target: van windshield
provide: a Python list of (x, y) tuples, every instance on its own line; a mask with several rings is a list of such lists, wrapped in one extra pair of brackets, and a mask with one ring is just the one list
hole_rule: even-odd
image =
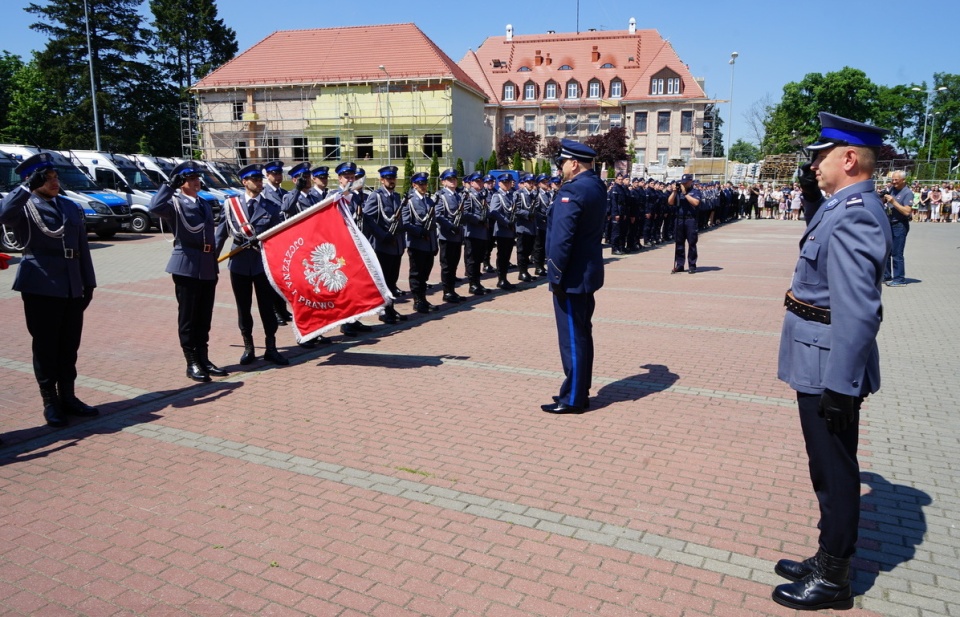
[(218, 189), (222, 189), (229, 188), (219, 177), (204, 170), (201, 175), (201, 176), (205, 185), (209, 188)]
[(77, 168), (73, 166), (57, 165), (56, 167), (61, 187), (66, 190), (79, 191), (98, 191), (102, 190)]
[(133, 189), (145, 191), (154, 191), (158, 188), (156, 184), (150, 177), (146, 171), (135, 168), (120, 168), (127, 182)]
[(0, 191), (7, 192), (11, 191), (17, 187), (20, 183), (19, 175), (15, 173), (16, 164), (8, 160), (4, 160), (0, 159)]

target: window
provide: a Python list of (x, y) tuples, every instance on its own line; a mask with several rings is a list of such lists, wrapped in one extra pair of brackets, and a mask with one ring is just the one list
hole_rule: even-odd
[(571, 81), (567, 83), (566, 90), (566, 99), (575, 99), (579, 98), (579, 84), (575, 81)]
[(356, 158), (360, 160), (372, 159), (374, 154), (373, 136), (358, 136), (355, 138), (356, 150)]
[(503, 128), (504, 134), (512, 134), (515, 129), (515, 116), (504, 116), (504, 126)]
[(557, 116), (554, 114), (547, 114), (545, 118), (546, 136), (556, 136), (556, 130)]
[(646, 148), (639, 148), (635, 150), (636, 163), (640, 165), (646, 165)]
[(658, 133), (670, 133), (670, 123), (671, 111), (662, 111), (658, 113), (658, 128), (657, 126)]
[(390, 152), (389, 159), (405, 159), (408, 155), (409, 151), (408, 146), (408, 135), (390, 135)]
[(247, 166), (249, 158), (248, 160), (247, 141), (238, 141), (235, 143), (237, 162), (242, 166)]
[(693, 132), (693, 111), (681, 111), (681, 133), (689, 133)]
[(272, 160), (279, 159), (280, 157), (279, 138), (266, 138), (265, 143), (265, 160)]
[(601, 94), (601, 87), (600, 82), (596, 81), (590, 81), (588, 85), (588, 98), (600, 98)]
[(294, 137), (292, 140), (292, 158), (297, 161), (306, 161), (309, 159), (308, 144), (308, 139), (304, 137)]
[(516, 99), (515, 85), (511, 83), (506, 83), (503, 87), (503, 101), (512, 101)]
[(524, 131), (531, 132), (535, 132), (535, 116), (531, 115), (525, 115), (524, 118)]
[(623, 82), (617, 79), (610, 82), (610, 98), (622, 98), (623, 94)]
[(340, 160), (340, 141), (339, 137), (323, 137), (323, 160)]
[(529, 82), (524, 85), (524, 100), (532, 100), (536, 99), (536, 84)]
[(636, 112), (634, 116), (634, 132), (638, 134), (645, 133), (648, 131), (647, 124), (647, 117), (648, 115), (646, 111)]
[(680, 157), (683, 161), (685, 165), (686, 165), (691, 157), (691, 148), (680, 148)]
[(657, 163), (662, 166), (666, 166), (667, 162), (668, 152), (668, 148), (657, 148)]
[(661, 78), (653, 78), (651, 80), (650, 95), (662, 95), (664, 91), (664, 80)]
[(579, 130), (579, 125), (578, 116), (575, 114), (566, 114), (565, 119), (565, 129), (566, 133), (571, 134), (576, 134)]
[(605, 63), (599, 68), (604, 69), (610, 69), (615, 68), (613, 64), (609, 63)]
[(435, 153), (438, 158), (443, 156), (442, 145), (442, 134), (425, 134), (423, 140), (423, 151), (424, 155), (431, 159)]
[(572, 67), (569, 65), (565, 64), (565, 65), (560, 66), (558, 70), (572, 70)]
[(242, 121), (244, 112), (244, 102), (233, 102), (233, 121)]
[(95, 168), (95, 176), (96, 184), (103, 189), (118, 190), (122, 190), (122, 186), (116, 173), (111, 170), (100, 168)]
[(599, 133), (600, 129), (600, 114), (588, 114), (588, 134), (595, 135)]
[(557, 93), (557, 83), (550, 81), (545, 86), (545, 94), (544, 98), (548, 100), (555, 100), (558, 98)]
[(623, 126), (623, 118), (622, 114), (616, 113), (618, 114), (609, 114), (609, 128), (618, 128)]
[(520, 66), (522, 67), (518, 68), (518, 72), (528, 72), (532, 70), (527, 66)]
[(679, 77), (667, 79), (667, 94), (680, 94), (680, 81)]

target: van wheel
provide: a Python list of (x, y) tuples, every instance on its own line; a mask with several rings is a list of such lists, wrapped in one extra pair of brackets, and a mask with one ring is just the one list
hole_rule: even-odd
[(151, 227), (151, 221), (149, 216), (145, 213), (137, 211), (133, 213), (132, 218), (129, 224), (130, 226), (130, 230), (134, 233), (145, 233), (150, 231)]
[(117, 232), (115, 231), (97, 231), (96, 236), (101, 239), (110, 239), (115, 236)]

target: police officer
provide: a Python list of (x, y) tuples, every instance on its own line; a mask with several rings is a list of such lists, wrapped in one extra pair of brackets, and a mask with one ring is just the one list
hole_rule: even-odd
[(310, 164), (307, 162), (303, 162), (290, 169), (289, 174), (294, 183), (294, 189), (283, 194), (282, 201), (281, 212), (284, 219), (289, 218), (307, 209), (316, 202), (311, 202), (309, 190), (311, 182), (310, 175)]
[(427, 283), (438, 249), (435, 215), (436, 205), (427, 192), (429, 177), (427, 173), (421, 172), (413, 175), (411, 179), (412, 187), (402, 212), (403, 227), (407, 238), (407, 249), (409, 264), (409, 280), (410, 290), (414, 300), (414, 309), (420, 313), (428, 313), (439, 308), (426, 301)]
[[(398, 170), (396, 166), (385, 166), (378, 170), (381, 186), (369, 194), (363, 206), (364, 224), (363, 232), (371, 244), (376, 254), (388, 288), (395, 291), (399, 277), (402, 257), (405, 247), (405, 241), (402, 227), (403, 219), (401, 197), (395, 190)], [(385, 309), (379, 320), (391, 325), (406, 320), (408, 316), (397, 313), (392, 302)]]
[(507, 280), (507, 274), (516, 236), (515, 225), (516, 211), (513, 176), (508, 173), (502, 173), (497, 179), (499, 187), (491, 198), (490, 203), (489, 215), (493, 222), (493, 227), (492, 231), (497, 250), (496, 267), (498, 278), (497, 287), (503, 290), (512, 290), (515, 286)]
[(311, 171), (311, 175), (313, 184), (308, 193), (309, 199), (312, 205), (318, 203), (327, 197), (329, 192), (328, 186), (329, 176), (329, 168), (326, 166), (318, 166)]
[(535, 181), (538, 187), (536, 195), (534, 214), (536, 226), (536, 236), (533, 248), (532, 259), (534, 267), (534, 276), (539, 277), (545, 275), (545, 246), (548, 210), (553, 201), (554, 193), (550, 187), (550, 178), (548, 174), (542, 173), (537, 176)]
[(6, 225), (22, 248), (22, 256), (13, 285), (13, 290), (21, 292), (27, 328), (32, 338), (33, 367), (43, 402), (43, 414), (47, 424), (54, 427), (66, 426), (68, 416), (87, 417), (98, 415), (98, 410), (80, 401), (75, 395), (74, 386), (77, 375), (76, 362), (82, 334), (84, 312), (92, 300), (96, 280), (82, 214), (77, 204), (61, 196), (59, 179), (50, 153), (44, 152), (27, 158), (14, 170), (27, 183), (11, 191), (0, 204), (0, 224)]
[[(675, 262), (671, 273), (684, 272), (685, 261), (689, 260), (689, 273), (695, 273), (698, 255), (697, 251), (698, 229), (697, 214), (702, 198), (700, 190), (693, 187), (694, 180), (692, 174), (683, 174), (679, 182), (675, 184), (668, 198), (668, 206), (675, 209)], [(689, 245), (689, 252), (685, 253), (685, 245)]]
[(609, 215), (612, 222), (612, 234), (611, 243), (613, 247), (612, 253), (616, 255), (623, 254), (627, 240), (629, 221), (629, 212), (628, 195), (623, 185), (625, 177), (624, 173), (618, 173), (609, 192)]
[[(358, 168), (354, 162), (346, 161), (339, 164), (334, 171), (337, 175), (340, 192), (350, 191), (355, 181)], [(363, 197), (355, 190), (348, 201), (348, 210), (360, 229), (364, 229), (365, 219), (363, 211), (364, 205)], [(357, 320), (343, 324), (340, 329), (342, 335), (353, 337), (359, 333), (372, 331), (372, 327)]]
[(533, 279), (528, 271), (536, 237), (536, 226), (535, 211), (537, 198), (535, 176), (530, 173), (526, 173), (521, 176), (521, 187), (515, 195), (515, 224), (517, 255), (517, 264), (519, 272), (518, 279), (523, 282), (529, 282)]
[(904, 171), (898, 170), (891, 173), (891, 189), (884, 194), (882, 198), (890, 220), (893, 242), (890, 258), (885, 265), (884, 278), (887, 286), (894, 287), (906, 286), (905, 276), (904, 247), (909, 228), (914, 198), (914, 194), (906, 184)]
[(239, 361), (240, 365), (250, 365), (255, 359), (255, 349), (252, 336), (253, 318), (251, 313), (253, 294), (256, 293), (258, 310), (265, 335), (265, 347), (264, 360), (279, 365), (288, 365), (289, 361), (279, 353), (276, 347), (276, 334), (279, 325), (272, 304), (278, 294), (271, 285), (264, 270), (259, 243), (255, 239), (257, 235), (280, 223), (280, 207), (273, 201), (262, 196), (263, 167), (257, 163), (242, 167), (238, 175), (246, 190), (241, 196), (229, 198), (225, 203), (222, 221), (217, 230), (217, 244), (216, 251), (219, 256), (228, 237), (233, 239), (232, 252), (237, 251), (229, 258), (228, 269), (238, 312), (238, 323), (244, 347), (244, 351)]
[(809, 209), (814, 212), (800, 241), (800, 253), (791, 286), (785, 299), (786, 311), (780, 343), (778, 377), (796, 390), (801, 427), (807, 451), (812, 485), (820, 506), (818, 554), (803, 561), (780, 560), (774, 571), (793, 582), (779, 586), (772, 592), (775, 602), (796, 609), (850, 609), (853, 605), (848, 570), (857, 539), (860, 508), (860, 482), (857, 455), (859, 413), (864, 397), (880, 389), (880, 365), (876, 339), (881, 320), (881, 283), (892, 240), (889, 223), (872, 181), (877, 155), (887, 131), (821, 111), (821, 132), (818, 142), (808, 147), (813, 159), (801, 169), (801, 174), (813, 175), (830, 200), (823, 199), (817, 191), (804, 191), (804, 200), (815, 198)]
[(437, 193), (435, 201), (436, 207), (435, 218), (438, 225), (439, 257), (441, 272), (441, 281), (443, 289), (443, 298), (444, 302), (459, 303), (464, 299), (456, 292), (456, 273), (460, 263), (463, 246), (463, 202), (467, 194), (458, 193), (458, 175), (455, 169), (446, 169), (440, 174), (441, 188)]
[(213, 364), (208, 358), (208, 344), (214, 306), (219, 269), (214, 249), (216, 245), (216, 229), (213, 212), (213, 204), (199, 196), (202, 169), (196, 161), (187, 161), (173, 168), (169, 182), (160, 185), (149, 206), (150, 212), (161, 219), (174, 235), (173, 251), (165, 271), (172, 275), (178, 306), (178, 327), (180, 344), (187, 364), (186, 376), (194, 381), (209, 382), (211, 376), (226, 376), (228, 372)]
[(489, 234), (487, 221), (488, 213), (481, 173), (475, 172), (464, 178), (465, 188), (465, 194), (463, 203), (464, 245), (464, 255), (465, 267), (469, 286), (468, 290), (473, 295), (483, 295), (489, 291), (481, 283), (481, 264), (484, 260)]
[(483, 269), (484, 273), (494, 273), (496, 270), (491, 264), (492, 253), (496, 245), (496, 238), (493, 233), (494, 220), (490, 213), (490, 207), (493, 196), (497, 191), (497, 179), (491, 174), (487, 174), (483, 176), (483, 196), (488, 214), (487, 218), (488, 234), (488, 238), (484, 254), (484, 260)]
[[(283, 160), (272, 160), (263, 165), (263, 172), (266, 177), (263, 183), (263, 190), (260, 198), (273, 202), (281, 215), (280, 220), (284, 220), (283, 210), (284, 198), (289, 192), (281, 186), (283, 178)], [(284, 297), (274, 290), (272, 302), (276, 319), (279, 325), (285, 325), (293, 318), (288, 310)]]
[(641, 241), (644, 229), (645, 197), (639, 178), (632, 178), (628, 191), (630, 199), (630, 222), (628, 230), (626, 248), (627, 252), (637, 252), (641, 250)]
[(556, 414), (581, 413), (588, 407), (594, 354), (591, 319), (595, 308), (594, 293), (603, 286), (602, 236), (605, 219), (605, 187), (593, 170), (594, 150), (573, 140), (563, 139), (556, 164), (564, 179), (548, 215), (547, 248), (547, 274), (553, 298), (561, 358), (565, 377), (554, 403), (540, 406), (543, 411)]

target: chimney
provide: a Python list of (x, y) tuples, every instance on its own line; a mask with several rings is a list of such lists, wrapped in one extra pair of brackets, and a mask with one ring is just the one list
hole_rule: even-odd
[(592, 48), (591, 59), (592, 62), (598, 62), (600, 58), (600, 54), (598, 50), (598, 46), (593, 46)]
[(545, 64), (548, 66), (552, 65), (552, 59), (548, 53), (545, 59)]
[(541, 50), (536, 50), (535, 53), (535, 66), (541, 66), (543, 63), (544, 58), (543, 57), (541, 53)]
[(512, 41), (513, 35), (513, 27), (511, 24), (507, 24), (506, 29), (506, 41)]
[(629, 28), (628, 30), (630, 35), (636, 34), (636, 19), (632, 17), (631, 17), (629, 21)]

